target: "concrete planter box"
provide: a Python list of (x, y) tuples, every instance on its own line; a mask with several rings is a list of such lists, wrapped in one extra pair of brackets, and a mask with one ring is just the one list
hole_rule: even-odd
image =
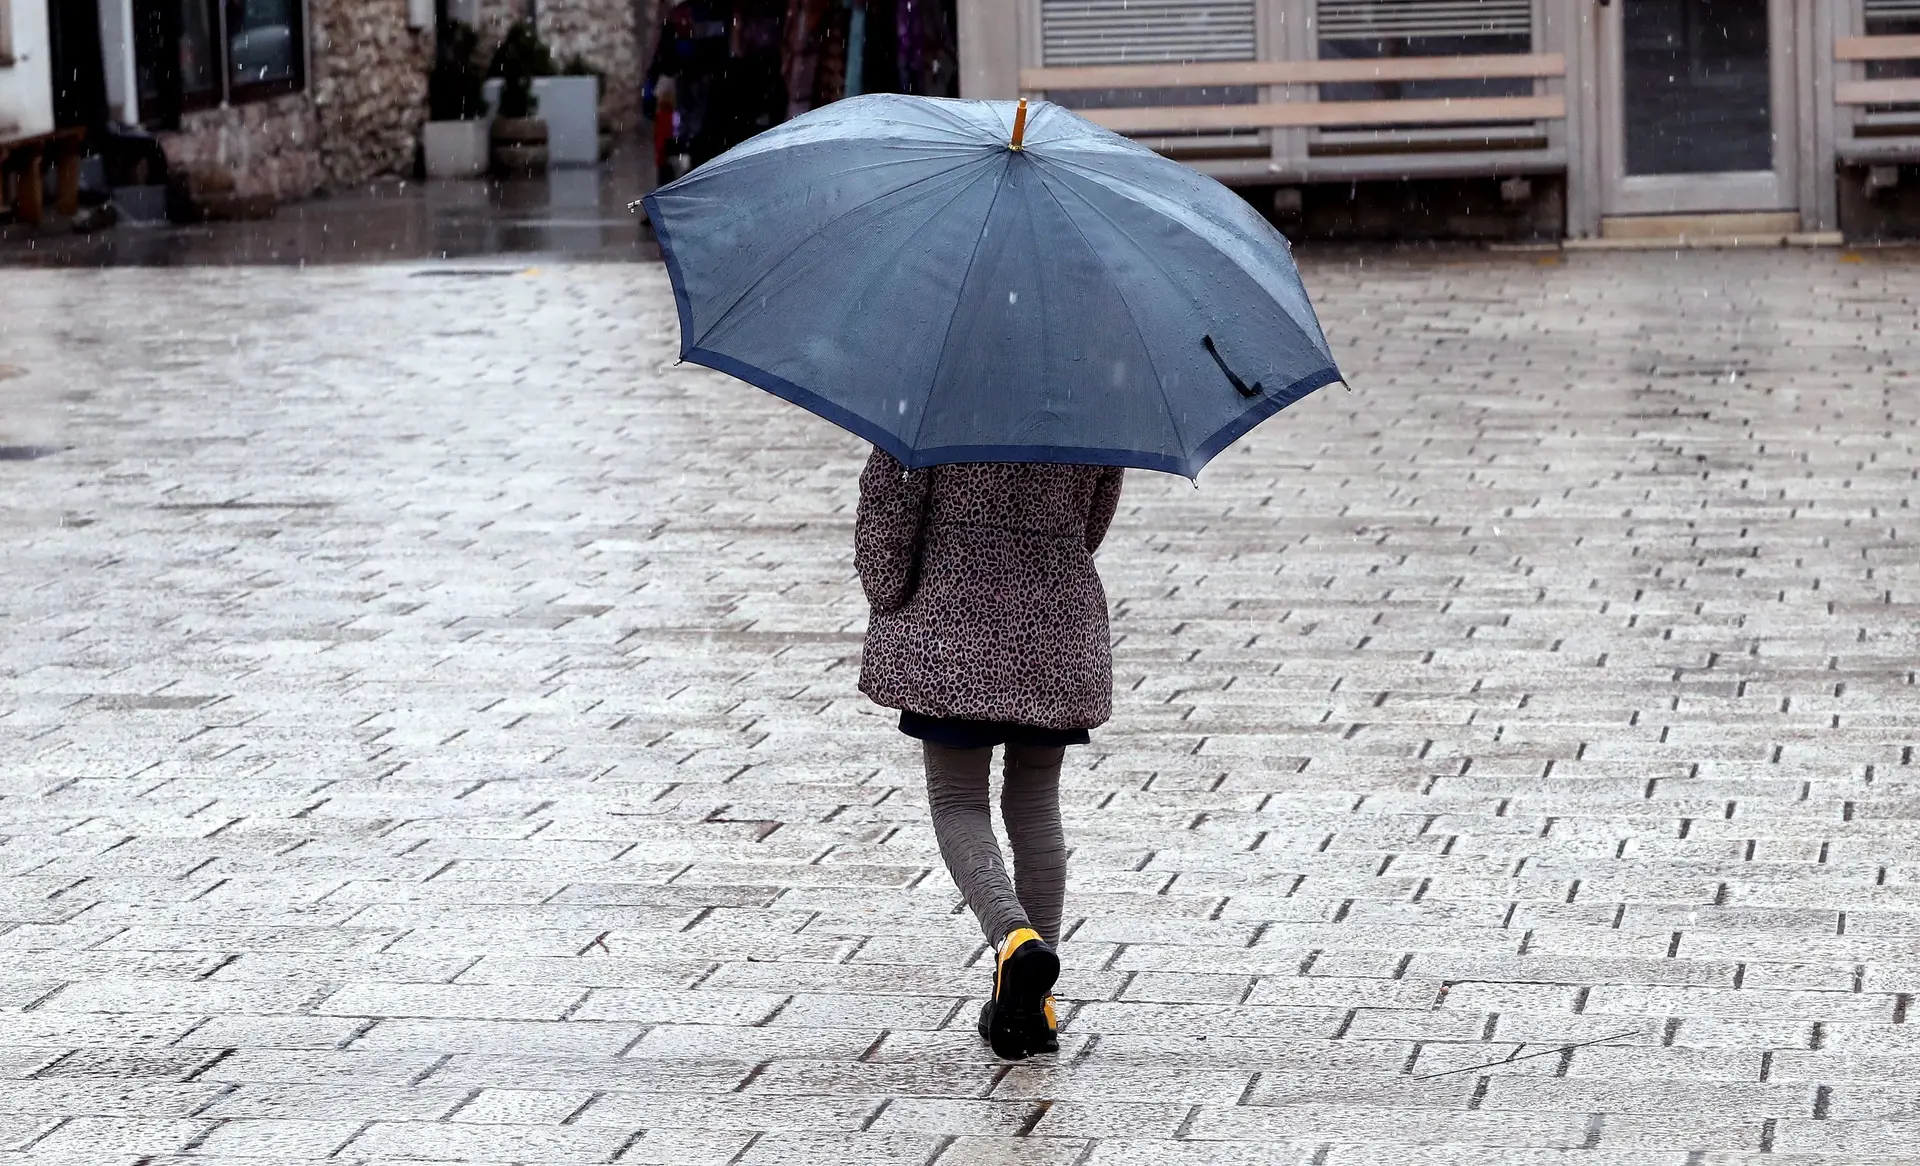
[(484, 175), (489, 165), (490, 121), (485, 119), (430, 121), (424, 125), (422, 135), (426, 174), (429, 179), (472, 179)]
[[(599, 81), (594, 76), (548, 76), (532, 78), (531, 92), (535, 102), (535, 116), (549, 125), (548, 160), (552, 165), (594, 165), (602, 158), (598, 113)], [(502, 83), (499, 78), (486, 80), (483, 90), (483, 100), (490, 112), (496, 112)]]
[(594, 165), (600, 161), (598, 107), (598, 78), (591, 76), (551, 76), (534, 78), (532, 88), (539, 115), (549, 127), (549, 161), (555, 165)]

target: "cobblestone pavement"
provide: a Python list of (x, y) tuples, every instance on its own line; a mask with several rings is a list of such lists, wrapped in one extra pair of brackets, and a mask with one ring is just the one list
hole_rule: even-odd
[(990, 966), (931, 844), (913, 751), (853, 687), (863, 616), (849, 554), (858, 442), (760, 393), (672, 359), (670, 299), (657, 267), (600, 265), (457, 277), (412, 267), (6, 273), (0, 302), (0, 1164), (511, 1163), (1515, 1164), (1920, 1162), (1920, 788), (1916, 659), (1920, 267), (1897, 256), (1743, 253), (1310, 257), (1305, 270), (1357, 390), (1318, 393), (1187, 482), (1136, 474), (1101, 562), (1117, 618), (1117, 718), (1070, 761), (1071, 891), (1060, 1055), (999, 1065), (970, 1029)]

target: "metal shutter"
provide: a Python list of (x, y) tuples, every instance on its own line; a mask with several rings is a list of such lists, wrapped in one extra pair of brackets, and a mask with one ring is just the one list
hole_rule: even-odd
[(1877, 19), (1890, 20), (1920, 19), (1920, 0), (1865, 0), (1864, 11), (1867, 20), (1872, 21)]
[(1130, 63), (1255, 60), (1256, 51), (1255, 0), (1042, 0), (1043, 62), (1048, 66), (1104, 65)]
[[(1531, 35), (1532, 0), (1318, 0), (1318, 36), (1323, 39), (1489, 35)], [(1920, 0), (1887, 0), (1892, 3), (1919, 2)]]

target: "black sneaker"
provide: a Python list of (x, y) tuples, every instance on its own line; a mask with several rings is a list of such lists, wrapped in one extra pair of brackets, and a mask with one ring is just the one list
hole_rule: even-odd
[[(1027, 1040), (1028, 1055), (1058, 1052), (1058, 1027), (1053, 997), (1048, 996), (1043, 1005), (1042, 1013), (1029, 1028)], [(990, 999), (983, 1004), (976, 1027), (982, 1039), (990, 1042), (994, 1002)]]
[(1058, 1051), (1058, 1025), (1054, 999), (1050, 994), (1044, 1000), (1039, 1024), (1034, 1027), (1030, 1041), (1030, 1053), (1054, 1053)]
[(997, 957), (994, 996), (984, 1005), (976, 1028), (998, 1056), (1012, 1060), (1022, 1059), (1034, 1053), (1058, 1051), (1049, 993), (1059, 974), (1059, 956), (1033, 930), (1021, 927), (1007, 936)]

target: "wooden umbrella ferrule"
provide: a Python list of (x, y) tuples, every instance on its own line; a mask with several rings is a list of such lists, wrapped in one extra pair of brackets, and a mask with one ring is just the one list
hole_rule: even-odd
[(1027, 113), (1027, 98), (1019, 98), (1010, 143), (1010, 150), (1018, 151), (1022, 149)]

